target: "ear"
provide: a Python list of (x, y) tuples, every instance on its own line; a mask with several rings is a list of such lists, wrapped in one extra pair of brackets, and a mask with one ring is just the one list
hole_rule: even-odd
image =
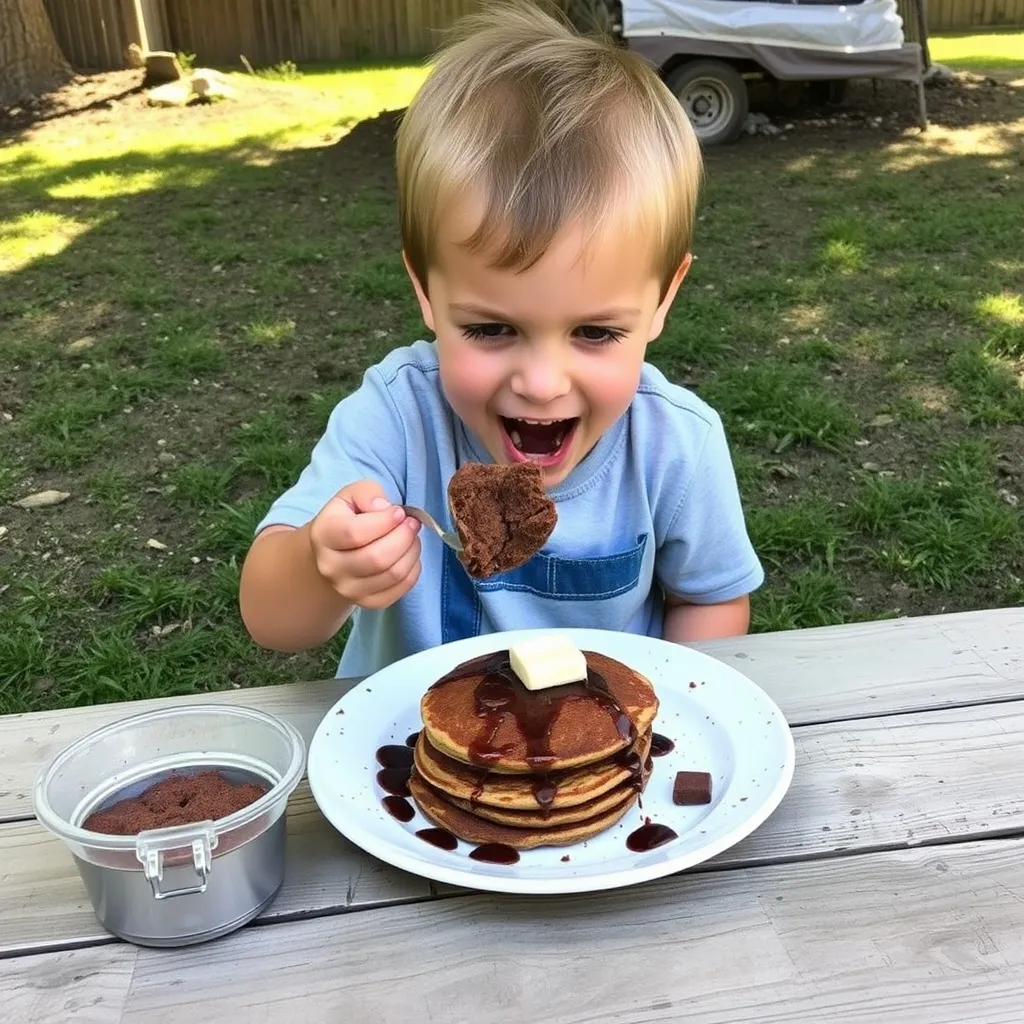
[(433, 311), (425, 289), (426, 282), (421, 282), (418, 276), (413, 269), (406, 254), (403, 249), (402, 256), (404, 265), (413, 287), (420, 306), (422, 317), (428, 329), (436, 334)]
[(688, 253), (676, 271), (656, 312), (651, 325), (651, 341), (655, 340), (661, 333), (664, 327), (665, 320), (680, 287), (692, 264), (693, 256)]

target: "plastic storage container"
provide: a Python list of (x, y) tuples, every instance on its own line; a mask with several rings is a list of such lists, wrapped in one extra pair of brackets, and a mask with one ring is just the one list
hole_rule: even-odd
[[(256, 916), (274, 899), (285, 874), (285, 805), (304, 773), (305, 747), (300, 734), (288, 723), (255, 709), (225, 705), (186, 705), (139, 714), (94, 731), (65, 748), (39, 773), (32, 798), (38, 820), (67, 843), (101, 924), (115, 935), (139, 945), (178, 946), (209, 940), (231, 932)], [(173, 772), (185, 773), (215, 768), (234, 780), (258, 781), (270, 787), (265, 795), (241, 810), (217, 820), (143, 832), (135, 836), (113, 836), (85, 830), (81, 824), (95, 811), (136, 795)]]

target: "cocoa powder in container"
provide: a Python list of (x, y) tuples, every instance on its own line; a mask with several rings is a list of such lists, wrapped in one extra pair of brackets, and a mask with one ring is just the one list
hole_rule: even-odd
[(137, 796), (124, 799), (103, 810), (92, 813), (81, 826), (89, 831), (111, 835), (135, 835), (144, 831), (184, 825), (207, 820), (219, 820), (253, 803), (268, 792), (268, 786), (249, 781), (234, 783), (218, 770), (204, 770), (193, 774), (175, 773), (148, 788)]

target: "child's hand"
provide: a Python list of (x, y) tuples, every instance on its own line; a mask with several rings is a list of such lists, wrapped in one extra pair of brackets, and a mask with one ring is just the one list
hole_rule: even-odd
[(346, 601), (364, 608), (378, 609), (390, 606), (414, 586), (421, 570), (418, 520), (405, 515), (401, 508), (390, 503), (377, 483), (370, 481), (359, 481), (344, 488), (326, 505), (312, 522), (309, 535), (318, 571)]

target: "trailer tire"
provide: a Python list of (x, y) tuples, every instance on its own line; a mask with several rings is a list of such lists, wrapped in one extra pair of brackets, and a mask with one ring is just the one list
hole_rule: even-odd
[(684, 108), (703, 147), (722, 145), (733, 141), (741, 134), (749, 109), (749, 102), (746, 84), (739, 72), (729, 64), (715, 60), (695, 60), (676, 67), (666, 77), (666, 83)]

